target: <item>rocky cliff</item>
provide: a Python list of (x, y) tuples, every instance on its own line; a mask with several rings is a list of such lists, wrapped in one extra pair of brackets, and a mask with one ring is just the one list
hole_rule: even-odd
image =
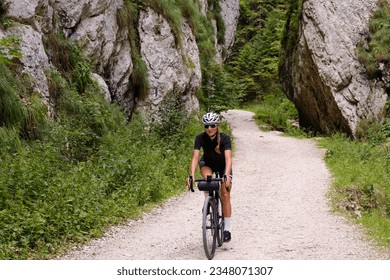
[[(2, 0), (1, 8), (2, 16), (12, 20), (12, 24), (4, 28), (0, 28), (0, 37), (14, 36), (22, 40), (21, 51), (23, 55), (21, 59), (22, 71), (31, 77), (35, 90), (43, 95), (47, 106), (51, 107), (51, 98), (49, 90), (47, 72), (53, 66), (51, 61), (50, 50), (44, 47), (44, 42), (47, 37), (54, 32), (60, 31), (80, 45), (91, 61), (93, 66), (93, 77), (100, 85), (105, 95), (107, 100), (115, 100), (125, 108), (126, 112), (130, 116), (136, 106), (144, 111), (150, 111), (157, 107), (168, 93), (174, 91), (179, 93), (189, 110), (197, 109), (199, 105), (195, 93), (199, 90), (202, 80), (199, 49), (193, 30), (186, 19), (182, 17), (180, 43), (167, 17), (147, 5), (148, 1), (127, 1), (139, 7), (136, 19), (130, 19), (134, 24), (133, 28), (137, 31), (141, 58), (147, 68), (148, 92), (141, 100), (137, 100), (134, 87), (131, 82), (131, 76), (136, 66), (133, 58), (131, 41), (134, 34), (130, 33), (128, 26), (122, 26), (120, 12), (126, 11), (126, 1), (121, 0)], [(220, 14), (225, 26), (224, 42), (216, 42), (215, 46), (217, 54), (214, 59), (221, 61), (224, 56), (222, 49), (229, 51), (232, 46), (239, 13), (239, 0), (220, 0), (212, 3), (219, 2)], [(195, 2), (206, 19), (206, 14), (212, 7), (208, 6), (209, 1), (201, 0)]]
[[(374, 119), (381, 121), (383, 114), (383, 108), (388, 97), (386, 93), (389, 85), (384, 74), (378, 79), (368, 79), (365, 68), (359, 60), (357, 54), (357, 46), (362, 39), (368, 36), (368, 26), (371, 15), (378, 8), (376, 0), (355, 1), (351, 0), (340, 1), (320, 0), (305, 0), (303, 4), (299, 20), (299, 27), (297, 38), (292, 46), (283, 45), (287, 56), (283, 62), (280, 73), (282, 85), (286, 94), (295, 104), (299, 112), (301, 125), (325, 133), (340, 131), (355, 135), (357, 126), (362, 119)], [(388, 72), (389, 65), (382, 65)]]

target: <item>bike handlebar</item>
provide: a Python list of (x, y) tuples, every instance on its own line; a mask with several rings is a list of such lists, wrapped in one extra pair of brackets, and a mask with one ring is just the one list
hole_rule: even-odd
[(226, 183), (226, 175), (223, 176), (223, 178), (214, 178), (210, 175), (206, 177), (208, 178), (201, 178), (193, 180), (192, 176), (189, 177), (190, 188), (191, 192), (194, 192), (193, 183), (194, 182), (207, 182), (218, 181), (220, 182), (225, 181)]
[(190, 188), (191, 192), (194, 192), (193, 185), (193, 178), (191, 175), (189, 178)]

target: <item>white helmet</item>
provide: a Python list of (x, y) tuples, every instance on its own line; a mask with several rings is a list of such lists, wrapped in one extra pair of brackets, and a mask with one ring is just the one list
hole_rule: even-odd
[(220, 120), (219, 116), (215, 113), (210, 112), (203, 115), (202, 119), (202, 123), (205, 125), (219, 124)]

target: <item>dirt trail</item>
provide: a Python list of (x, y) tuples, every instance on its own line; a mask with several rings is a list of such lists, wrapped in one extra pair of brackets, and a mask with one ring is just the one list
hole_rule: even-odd
[[(323, 151), (317, 148), (312, 140), (300, 140), (283, 136), (275, 132), (261, 132), (254, 122), (252, 113), (238, 110), (232, 110), (224, 115), (231, 125), (235, 141), (235, 151), (233, 160), (234, 182), (232, 193), (233, 214), (232, 219), (232, 241), (217, 249), (215, 259), (272, 259), (287, 260), (291, 259), (310, 260), (322, 259), (329, 260), (345, 259), (349, 260), (360, 259), (389, 259), (389, 255), (385, 254), (366, 240), (358, 226), (349, 224), (344, 218), (331, 213), (326, 194), (330, 181), (330, 175), (323, 161)], [(143, 216), (141, 220), (129, 221), (126, 225), (112, 228), (102, 238), (94, 240), (87, 245), (66, 255), (61, 259), (135, 259), (139, 260), (166, 259), (205, 259), (201, 236), (201, 208), (204, 197), (200, 192), (192, 193), (188, 192), (171, 200)]]

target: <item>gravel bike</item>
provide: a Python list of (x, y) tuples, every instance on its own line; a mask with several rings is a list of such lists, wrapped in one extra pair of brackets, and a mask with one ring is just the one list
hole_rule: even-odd
[[(215, 174), (215, 177), (210, 175), (205, 179), (196, 179), (195, 182), (197, 182), (198, 190), (203, 191), (208, 191), (208, 196), (205, 197), (205, 199), (202, 211), (202, 230), (203, 242), (205, 253), (208, 259), (211, 260), (214, 256), (217, 243), (219, 247), (223, 244), (224, 221), (224, 217), (222, 208), (222, 204), (220, 196), (220, 189), (223, 178), (219, 178), (219, 174)], [(194, 191), (192, 182), (192, 178), (190, 178), (190, 188), (193, 193)]]

